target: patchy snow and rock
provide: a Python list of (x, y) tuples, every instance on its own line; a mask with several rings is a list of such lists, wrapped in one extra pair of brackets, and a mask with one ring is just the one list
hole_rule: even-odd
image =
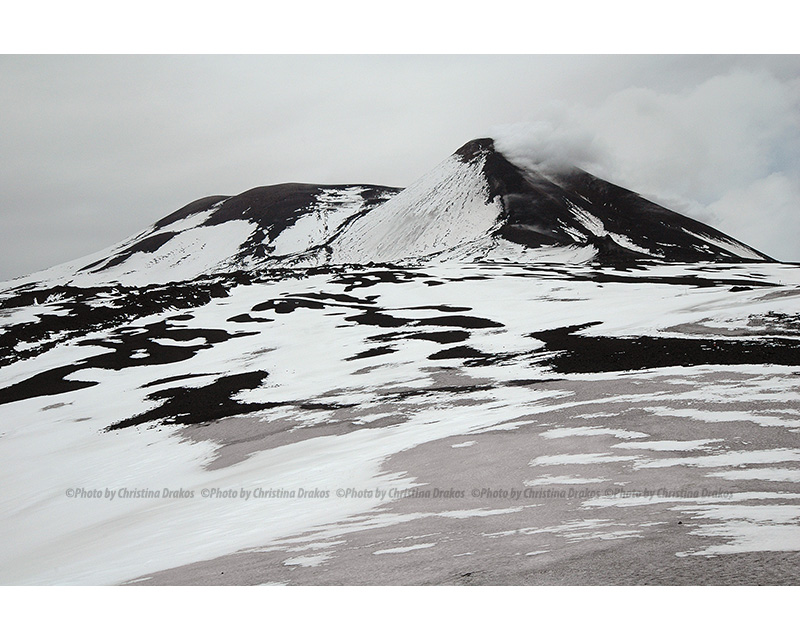
[(214, 196), (194, 202), (106, 252), (9, 283), (0, 292), (0, 581), (9, 584), (479, 584), (740, 582), (792, 584), (798, 574), (800, 482), (800, 267), (776, 263), (717, 232), (573, 168), (549, 174), (512, 164), (486, 140), (472, 141), (405, 190), (367, 185), (272, 185), (232, 197)]

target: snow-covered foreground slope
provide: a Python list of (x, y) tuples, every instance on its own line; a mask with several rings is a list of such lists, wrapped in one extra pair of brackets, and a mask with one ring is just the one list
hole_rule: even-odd
[[(437, 582), (538, 583), (551, 568), (563, 582), (582, 581), (586, 566), (568, 564), (621, 548), (633, 558), (659, 557), (669, 566), (662, 583), (686, 574), (709, 580), (696, 558), (800, 552), (798, 369), (800, 365), (799, 268), (777, 263), (731, 237), (573, 167), (555, 171), (517, 157), (512, 164), (489, 138), (471, 141), (407, 188), (289, 183), (196, 200), (107, 251), (8, 283), (0, 291), (0, 581), (13, 584), (214, 583), (404, 583)], [(601, 583), (627, 580), (617, 566), (593, 574)], [(725, 577), (748, 570), (738, 560), (723, 564)]]
[[(756, 554), (800, 552), (800, 384), (800, 268), (788, 265), (654, 265), (627, 270), (594, 266), (450, 262), (409, 267), (331, 267), (227, 274), (138, 289), (116, 285), (7, 291), (0, 296), (0, 534), (0, 582), (8, 584), (113, 584), (148, 576), (146, 582), (424, 583), (466, 581), (536, 583), (581, 557), (602, 564), (602, 552), (642, 559), (655, 552), (675, 569), (663, 581), (707, 572), (709, 557), (745, 564)], [(768, 581), (763, 572), (736, 564), (745, 575)], [(605, 581), (626, 581), (617, 572)]]

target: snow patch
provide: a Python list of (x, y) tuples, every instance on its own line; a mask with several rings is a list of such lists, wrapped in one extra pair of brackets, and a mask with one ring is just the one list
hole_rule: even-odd
[(429, 548), (435, 546), (437, 543), (423, 543), (404, 547), (399, 547), (381, 550), (373, 552), (374, 555), (391, 554), (405, 553), (421, 549)]

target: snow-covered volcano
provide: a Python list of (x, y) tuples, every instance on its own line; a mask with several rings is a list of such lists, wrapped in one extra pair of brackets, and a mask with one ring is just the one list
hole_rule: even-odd
[(708, 226), (667, 209), (572, 166), (544, 172), (515, 165), (496, 149), (491, 139), (472, 140), (413, 185), (348, 226), (327, 244), (329, 262), (393, 262), (419, 258), (572, 262), (589, 261), (604, 264), (656, 259), (671, 262), (734, 262), (767, 260), (771, 258)]
[(725, 235), (574, 168), (548, 172), (512, 164), (487, 140), (475, 140), (404, 190), (366, 185), (278, 185), (196, 201), (108, 251), (13, 282), (0, 294), (0, 584), (548, 584), (797, 583), (800, 564), (800, 268), (775, 262)]
[(293, 183), (259, 187), (235, 196), (208, 196), (191, 203), (153, 224), (150, 228), (98, 254), (54, 268), (28, 279), (80, 285), (113, 282), (128, 284), (180, 281), (208, 274), (267, 267), (303, 267), (335, 264), (416, 263), (423, 261), (492, 261), (618, 264), (646, 260), (673, 262), (730, 262), (771, 261), (768, 256), (704, 224), (674, 212), (575, 167), (544, 171), (514, 164), (496, 149), (492, 139), (477, 139), (466, 144), (406, 189), (371, 185), (317, 185)]

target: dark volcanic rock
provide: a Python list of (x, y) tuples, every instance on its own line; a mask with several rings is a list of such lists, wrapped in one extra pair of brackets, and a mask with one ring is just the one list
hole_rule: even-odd
[(533, 333), (529, 336), (544, 341), (548, 354), (545, 361), (558, 373), (592, 373), (647, 369), (680, 366), (761, 364), (800, 365), (800, 342), (791, 339), (775, 338), (753, 340), (747, 339), (683, 338), (650, 336), (624, 337), (591, 336), (581, 335), (579, 331), (592, 325), (580, 325)]
[[(500, 197), (504, 212), (504, 223), (495, 234), (509, 241), (531, 247), (550, 245), (591, 245), (598, 249), (597, 261), (604, 264), (657, 259), (679, 262), (711, 261), (722, 262), (773, 261), (769, 257), (704, 224), (647, 200), (633, 192), (598, 178), (576, 167), (541, 172), (518, 167), (496, 150), (492, 138), (472, 140), (457, 151), (456, 155), (467, 163), (484, 155), (483, 172), (489, 188), (488, 200)], [(739, 246), (759, 257), (743, 258), (729, 249), (728, 245)], [(629, 246), (624, 246), (609, 234), (624, 238)], [(603, 232), (598, 234), (597, 221), (602, 224)]]

